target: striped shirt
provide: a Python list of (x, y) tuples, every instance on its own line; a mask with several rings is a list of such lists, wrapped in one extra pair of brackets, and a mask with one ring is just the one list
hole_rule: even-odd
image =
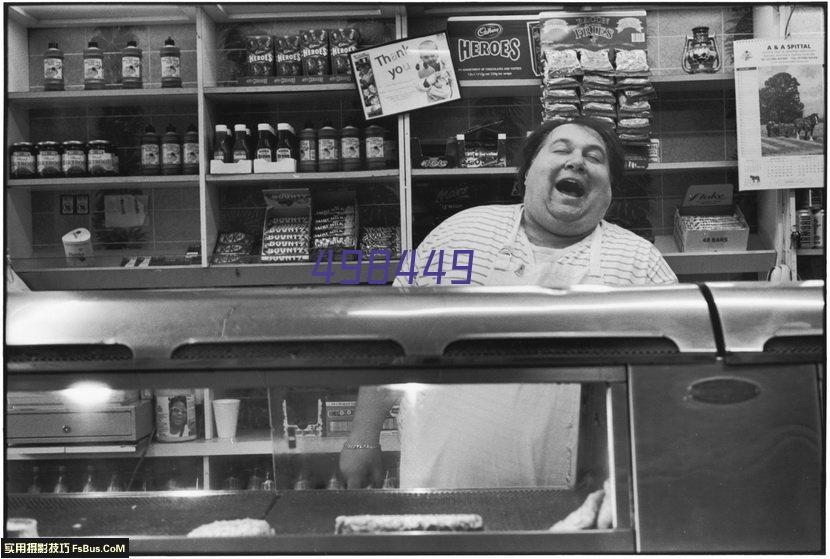
[[(436, 285), (437, 279), (434, 275), (438, 269), (440, 251), (444, 251), (442, 270), (447, 274), (441, 278), (441, 285), (452, 285), (452, 280), (462, 284), (470, 273), (469, 285), (487, 285), (492, 272), (507, 272), (506, 260), (500, 252), (508, 245), (517, 220), (521, 220), (522, 204), (479, 206), (462, 211), (445, 220), (426, 237), (416, 250), (414, 286)], [(676, 283), (676, 276), (653, 244), (631, 232), (602, 220), (601, 264), (602, 284), (612, 286), (646, 285)], [(591, 254), (591, 235), (564, 250), (557, 260), (558, 264), (576, 271), (589, 269)], [(524, 227), (519, 227), (511, 266), (535, 264), (533, 248), (524, 231)], [(407, 285), (407, 279), (398, 275), (393, 284), (400, 286)], [(457, 251), (472, 251), (472, 271), (467, 270), (469, 255)], [(401, 267), (405, 271), (409, 269), (409, 254)]]

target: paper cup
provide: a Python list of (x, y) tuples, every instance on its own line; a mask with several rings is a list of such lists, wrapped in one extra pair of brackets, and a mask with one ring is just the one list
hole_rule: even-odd
[(64, 246), (66, 259), (69, 266), (81, 266), (88, 265), (93, 255), (93, 251), (90, 231), (84, 228), (78, 228), (66, 234), (61, 238)]
[(236, 434), (240, 403), (240, 399), (219, 399), (213, 401), (213, 408), (218, 437), (227, 439), (234, 438)]

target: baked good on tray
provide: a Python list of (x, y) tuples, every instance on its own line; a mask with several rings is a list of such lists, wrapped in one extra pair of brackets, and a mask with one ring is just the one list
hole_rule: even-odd
[(480, 515), (474, 514), (403, 514), (399, 515), (370, 515), (338, 516), (335, 520), (335, 534), (411, 531), (474, 531), (483, 530), (483, 521)]
[(195, 538), (200, 537), (204, 538), (217, 537), (246, 537), (271, 536), (275, 534), (274, 530), (265, 520), (249, 518), (244, 519), (224, 520), (215, 521), (199, 526), (187, 534), (187, 537), (191, 537)]

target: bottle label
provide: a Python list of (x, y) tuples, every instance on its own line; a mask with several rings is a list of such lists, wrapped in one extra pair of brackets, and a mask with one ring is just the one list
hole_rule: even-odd
[(162, 146), (162, 165), (179, 165), (181, 162), (181, 146), (176, 143), (164, 143)]
[(233, 155), (233, 157), (234, 163), (248, 159), (248, 153), (244, 150), (234, 150)]
[(182, 155), (183, 159), (183, 163), (187, 165), (197, 165), (199, 160), (199, 147), (198, 143), (193, 143), (189, 142), (182, 145), (183, 154)]
[(54, 58), (48, 57), (44, 59), (44, 76), (45, 80), (62, 80), (63, 78), (62, 68), (63, 60), (59, 58)]
[(339, 155), (337, 141), (333, 139), (322, 138), (318, 140), (319, 156), (319, 160), (339, 160)]
[(176, 56), (161, 56), (161, 74), (162, 78), (180, 78), (180, 57)]
[(37, 167), (38, 173), (42, 173), (47, 170), (59, 171), (61, 167), (60, 154), (56, 151), (41, 151), (38, 156), (38, 160)]
[(122, 77), (132, 79), (141, 79), (141, 58), (136, 56), (122, 56)]
[(24, 152), (13, 153), (11, 157), (11, 164), (12, 172), (28, 171), (34, 174), (35, 170), (35, 159), (33, 154)]
[(104, 81), (103, 66), (103, 62), (101, 58), (84, 58), (84, 77), (85, 81)]
[(359, 159), (360, 157), (359, 138), (355, 137), (343, 137), (341, 140), (341, 151), (343, 159)]
[(383, 137), (376, 136), (366, 138), (366, 155), (367, 159), (384, 159), (384, 142)]
[(276, 160), (279, 161), (287, 159), (291, 159), (291, 152), (290, 148), (278, 148), (276, 151)]
[(311, 140), (307, 139), (301, 139), (299, 144), (300, 158), (301, 161), (317, 161), (317, 156), (315, 143)]
[(266, 161), (272, 161), (272, 151), (268, 148), (259, 148), (256, 152), (256, 159)]
[(65, 151), (63, 155), (63, 161), (62, 165), (64, 173), (66, 173), (71, 169), (75, 169), (85, 171), (86, 167), (86, 158), (85, 153), (81, 150), (72, 150), (68, 151)]
[(158, 167), (160, 162), (159, 153), (160, 149), (158, 145), (152, 144), (146, 144), (141, 146), (141, 165), (145, 167)]

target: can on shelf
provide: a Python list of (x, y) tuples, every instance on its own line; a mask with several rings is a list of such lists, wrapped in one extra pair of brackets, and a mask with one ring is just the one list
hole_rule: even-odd
[(813, 229), (813, 248), (822, 248), (825, 246), (824, 235), (824, 221), (825, 213), (823, 209), (818, 209), (813, 215), (813, 220), (814, 224)]
[(36, 147), (30, 142), (15, 142), (10, 149), (10, 174), (12, 178), (30, 178), (36, 176)]
[(61, 158), (61, 165), (64, 176), (73, 177), (85, 176), (87, 173), (87, 149), (83, 142), (75, 140), (72, 140), (63, 142), (63, 152)]
[(59, 177), (63, 175), (61, 157), (61, 144), (54, 141), (41, 141), (36, 146), (37, 174), (41, 177), (47, 178), (52, 177)]
[(796, 223), (800, 236), (800, 248), (812, 248), (814, 245), (814, 230), (815, 224), (812, 212), (808, 209), (801, 209), (797, 211)]
[(182, 389), (157, 389), (155, 393), (156, 405), (155, 409), (156, 421), (156, 439), (161, 442), (180, 442), (193, 440), (197, 439), (196, 405), (195, 390), (184, 388)]

